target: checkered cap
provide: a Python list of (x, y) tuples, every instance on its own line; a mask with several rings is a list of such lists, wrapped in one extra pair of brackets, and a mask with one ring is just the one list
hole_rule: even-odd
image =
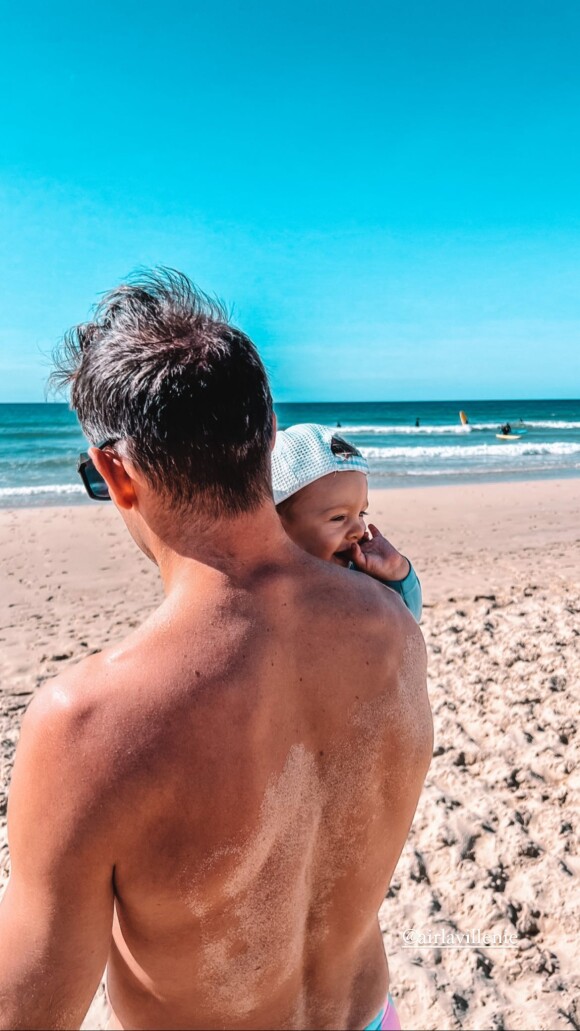
[(358, 471), (368, 475), (368, 464), (365, 458), (357, 451), (353, 454), (346, 452), (340, 453), (340, 445), (335, 441), (334, 452), (331, 445), (333, 439), (342, 440), (339, 433), (330, 428), (314, 424), (297, 424), (287, 429), (278, 431), (272, 457), (272, 484), (275, 504), (279, 504), (312, 482), (331, 473), (350, 471)]

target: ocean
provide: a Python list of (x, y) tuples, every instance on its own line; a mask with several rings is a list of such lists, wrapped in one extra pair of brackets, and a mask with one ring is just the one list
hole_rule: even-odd
[[(580, 476), (580, 400), (463, 401), (409, 402), (276, 404), (276, 410), (281, 428), (300, 422), (316, 422), (335, 428), (361, 450), (369, 461), (371, 486), (381, 487)], [(40, 404), (0, 404), (0, 507), (91, 503), (85, 494), (76, 470), (78, 453), (87, 446), (75, 416), (65, 404)], [(497, 440), (496, 433), (507, 420), (515, 436), (507, 440)], [(459, 410), (467, 413), (468, 425), (461, 425)]]

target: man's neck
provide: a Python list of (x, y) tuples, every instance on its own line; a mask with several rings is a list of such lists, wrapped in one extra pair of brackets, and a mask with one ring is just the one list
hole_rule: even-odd
[(216, 520), (201, 527), (195, 518), (188, 526), (187, 517), (181, 515), (171, 531), (155, 537), (149, 544), (160, 571), (166, 595), (199, 586), (200, 581), (242, 582), (249, 580), (272, 564), (290, 560), (295, 547), (286, 535), (273, 504), (268, 501), (254, 512), (238, 517)]

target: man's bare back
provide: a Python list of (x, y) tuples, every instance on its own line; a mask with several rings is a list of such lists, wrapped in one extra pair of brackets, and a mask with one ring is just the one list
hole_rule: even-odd
[[(138, 777), (130, 803), (140, 810), (157, 790), (157, 805), (148, 804), (129, 841), (122, 843), (115, 876), (120, 924), (109, 969), (111, 1001), (125, 1027), (162, 1026), (165, 1001), (173, 996), (173, 1027), (357, 1027), (376, 1015), (386, 993), (386, 968), (376, 916), (408, 829), (430, 748), (430, 729), (426, 711), (418, 725), (416, 678), (424, 666), (419, 635), (404, 637), (409, 667), (400, 679), (392, 675), (396, 635), (408, 621), (399, 604), (368, 596), (365, 585), (342, 584), (346, 576), (300, 562), (299, 570), (272, 571), (224, 597), (221, 591), (197, 613), (189, 611), (182, 623), (183, 658), (162, 669), (163, 644), (150, 640), (160, 679), (150, 685), (149, 710), (142, 747), (151, 767), (146, 785)], [(135, 978), (125, 957), (135, 949), (155, 976), (164, 1004), (142, 1013), (139, 999), (143, 978)], [(395, 801), (399, 805), (408, 780), (412, 787), (398, 820), (391, 818)], [(401, 726), (401, 702), (413, 708), (413, 726)]]
[(389, 978), (377, 915), (408, 832), (431, 754), (431, 717), (426, 693), (424, 644), (418, 626), (397, 597), (376, 582), (306, 555), (285, 536), (270, 498), (250, 513), (205, 524), (174, 519), (128, 458), (102, 450), (93, 456), (132, 535), (159, 566), (167, 598), (145, 624), (119, 645), (87, 659), (42, 690), (25, 718), (10, 794), (9, 819), (12, 876), (0, 909), (0, 1028), (78, 1028), (106, 965), (114, 1028), (363, 1028), (382, 1009)]
[[(129, 1028), (254, 1028), (363, 1027), (379, 1010), (387, 992), (387, 972), (377, 914), (408, 831), (431, 752), (431, 727), (424, 683), (424, 651), (420, 633), (399, 600), (378, 585), (308, 557), (289, 544), (290, 558), (233, 585), (216, 574), (202, 596), (169, 598), (149, 622), (122, 645), (86, 661), (48, 690), (40, 720), (49, 710), (60, 756), (55, 804), (44, 842), (49, 851), (66, 837), (61, 796), (87, 814), (87, 826), (76, 830), (78, 850), (94, 849), (93, 860), (112, 881), (116, 913), (108, 970), (110, 998), (119, 1026)], [(72, 964), (84, 944), (85, 926), (72, 924), (66, 948)], [(13, 803), (30, 787), (15, 781)]]

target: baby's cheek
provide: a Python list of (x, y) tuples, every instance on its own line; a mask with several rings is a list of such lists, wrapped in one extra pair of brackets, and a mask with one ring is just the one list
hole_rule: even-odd
[(335, 551), (335, 535), (323, 530), (318, 532), (317, 539), (320, 553), (331, 554)]
[(319, 526), (313, 527), (304, 528), (300, 535), (300, 539), (296, 541), (304, 550), (317, 557), (325, 559), (329, 557), (333, 550), (332, 541), (330, 541)]
[(343, 539), (343, 535), (340, 528), (332, 527), (332, 529), (326, 533), (325, 538), (326, 546), (330, 554), (333, 554), (344, 546)]

